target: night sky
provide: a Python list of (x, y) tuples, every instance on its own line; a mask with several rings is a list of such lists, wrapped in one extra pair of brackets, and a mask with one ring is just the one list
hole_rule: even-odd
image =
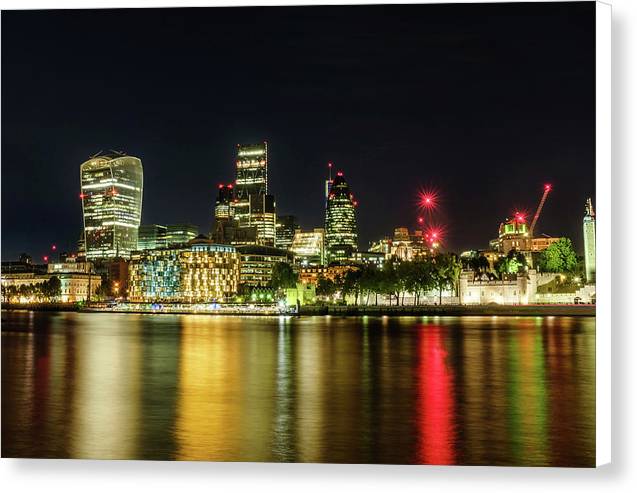
[(276, 198), (278, 214), (295, 214), (303, 228), (323, 227), (326, 162), (343, 171), (358, 201), (359, 246), (365, 250), (370, 240), (391, 234), (396, 226), (416, 226), (418, 188), (435, 187), (443, 199), (436, 220), (447, 228), (447, 249), (487, 248), (489, 239), (496, 237), (498, 224), (517, 208), (535, 211), (544, 182), (554, 186), (535, 232), (571, 237), (578, 251), (583, 251), (581, 224), (586, 197), (595, 195), (595, 38), (594, 2), (574, 3), (394, 6), (237, 8), (2, 12), (2, 260), (11, 260), (26, 251), (39, 260), (53, 242), (61, 249), (74, 250), (82, 227), (78, 166), (96, 152), (116, 149), (141, 158), (144, 168), (143, 223), (193, 222), (206, 234), (211, 228), (217, 183), (233, 181), (235, 144), (269, 141), (269, 190)]

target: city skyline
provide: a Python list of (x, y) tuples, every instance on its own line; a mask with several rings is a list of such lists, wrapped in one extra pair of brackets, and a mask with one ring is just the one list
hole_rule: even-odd
[[(113, 72), (87, 71), (78, 56), (67, 56), (60, 67), (45, 59), (49, 49), (61, 49), (90, 25), (93, 12), (7, 12), (3, 17), (3, 89), (16, 97), (5, 98), (3, 142), (3, 260), (15, 259), (23, 250), (39, 259), (53, 244), (72, 251), (83, 224), (76, 166), (100, 149), (119, 148), (143, 160), (145, 180), (141, 224), (193, 223), (208, 233), (218, 185), (233, 178), (236, 143), (268, 141), (269, 192), (277, 198), (277, 215), (295, 214), (304, 231), (323, 226), (324, 184), (328, 161), (345, 172), (361, 204), (357, 210), (361, 250), (398, 227), (416, 228), (418, 189), (433, 186), (441, 193), (440, 213), (447, 230), (446, 250), (487, 248), (500, 223), (516, 209), (534, 210), (543, 184), (550, 181), (556, 189), (548, 200), (536, 232), (571, 237), (580, 255), (583, 251), (581, 220), (585, 198), (594, 197), (594, 107), (593, 60), (588, 53), (595, 46), (589, 4), (571, 4), (567, 12), (560, 4), (544, 5), (454, 6), (453, 14), (447, 6), (375, 7), (332, 7), (309, 9), (256, 9), (264, 25), (253, 26), (245, 9), (185, 9), (130, 11), (99, 11), (100, 21), (112, 24), (123, 39), (90, 40), (87, 47), (127, 68), (139, 67), (123, 92)], [(146, 44), (126, 28), (140, 19), (163, 22), (163, 28), (171, 43), (167, 55), (172, 60), (190, 47), (192, 54), (175, 63), (175, 70), (189, 67), (187, 78), (167, 74), (177, 86), (161, 99), (148, 83), (157, 73), (152, 64), (164, 45)], [(215, 67), (203, 70), (191, 56), (208, 54), (204, 40), (215, 41), (215, 34), (191, 28), (183, 41), (176, 40), (181, 23), (189, 25), (249, 25), (258, 31), (217, 57)], [(261, 72), (259, 81), (241, 80), (248, 70), (243, 65), (210, 83), (211, 72), (228, 67), (238, 50), (258, 47), (262, 34), (265, 44), (251, 61)], [(42, 82), (28, 77), (31, 65), (72, 74), (64, 83), (48, 80), (49, 88), (42, 92)], [(41, 50), (34, 50), (27, 37), (35, 29), (64, 31)], [(415, 23), (433, 27), (446, 19), (454, 21), (444, 35), (433, 30), (408, 28)], [(271, 33), (280, 27), (301, 44), (293, 49)], [(509, 37), (509, 46), (494, 45), (491, 29)], [(23, 112), (27, 94), (41, 113)], [(317, 35), (316, 40), (289, 29), (293, 24)], [(367, 27), (389, 42), (386, 47), (364, 32)], [(533, 37), (538, 17), (545, 23), (541, 39)], [(98, 93), (82, 82), (102, 80)], [(42, 162), (56, 169), (56, 173), (40, 173)], [(347, 23), (353, 16), (362, 17), (361, 27)], [(89, 106), (101, 116), (86, 120)], [(329, 37), (321, 33), (326, 24), (335, 28)], [(112, 116), (99, 105), (117, 107)], [(481, 28), (480, 20), (501, 19)], [(348, 43), (346, 53), (339, 53), (339, 42)], [(414, 59), (414, 43), (424, 50)], [(360, 60), (355, 67), (347, 63), (350, 56)], [(13, 183), (28, 184), (29, 193)], [(292, 55), (308, 52), (307, 60)], [(50, 123), (55, 116), (60, 125), (53, 128)], [(129, 54), (123, 46), (133, 41)], [(404, 20), (405, 9), (414, 15)]]

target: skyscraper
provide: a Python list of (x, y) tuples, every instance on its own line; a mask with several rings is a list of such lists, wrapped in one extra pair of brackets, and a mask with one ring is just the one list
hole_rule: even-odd
[(355, 207), (356, 203), (342, 172), (338, 171), (331, 185), (327, 203), (325, 219), (325, 242), (327, 261), (331, 262), (349, 260), (357, 249), (357, 231)]
[(219, 184), (217, 198), (215, 204), (214, 216), (215, 222), (230, 219), (234, 217), (234, 204), (235, 196), (233, 184), (223, 185), (225, 184)]
[(276, 230), (276, 247), (288, 250), (290, 248), (295, 234), (300, 228), (294, 215), (282, 215), (277, 217)]
[[(276, 235), (276, 213), (274, 196), (268, 194), (267, 177), (268, 160), (267, 151), (267, 142), (258, 144), (238, 145), (237, 149), (235, 194), (234, 211), (234, 216), (237, 221), (239, 229), (256, 229), (256, 236), (254, 243), (261, 245), (274, 246)], [(254, 236), (252, 232), (246, 235), (238, 234), (247, 238)]]
[(591, 198), (588, 198), (586, 202), (585, 209), (586, 213), (583, 219), (584, 249), (585, 273), (587, 283), (594, 283), (596, 274), (596, 238), (595, 213), (593, 207)]
[(237, 222), (234, 216), (235, 212), (234, 206), (235, 204), (235, 191), (232, 184), (225, 185), (219, 183), (218, 190), (218, 194), (215, 202), (213, 231), (211, 235), (215, 242), (222, 244), (230, 244), (234, 239), (237, 226)]
[(87, 260), (119, 257), (128, 257), (132, 251), (137, 250), (138, 229), (141, 218), (143, 187), (143, 171), (141, 159), (114, 151), (112, 154), (98, 155), (92, 157), (81, 165), (80, 170), (81, 194), (83, 214), (85, 245)]
[(249, 219), (248, 228), (252, 227), (256, 228), (256, 244), (274, 247), (276, 239), (276, 204), (272, 195), (259, 193), (249, 195)]
[(267, 194), (268, 190), (267, 185), (267, 170), (268, 164), (267, 147), (267, 143), (264, 142), (259, 144), (237, 145), (236, 174), (236, 185), (235, 192), (237, 200), (235, 206), (235, 215), (241, 227), (250, 225), (250, 195), (257, 194)]

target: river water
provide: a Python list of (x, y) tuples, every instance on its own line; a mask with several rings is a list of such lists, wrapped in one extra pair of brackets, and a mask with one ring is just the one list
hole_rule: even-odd
[(2, 457), (16, 457), (368, 463), (595, 466), (595, 318), (586, 317), (233, 317), (229, 316), (18, 312), (2, 312)]

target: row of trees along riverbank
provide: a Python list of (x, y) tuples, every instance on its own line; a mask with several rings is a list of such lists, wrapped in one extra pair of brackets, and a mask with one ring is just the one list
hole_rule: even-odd
[[(457, 297), (459, 275), (463, 269), (471, 270), (477, 275), (494, 280), (524, 272), (529, 268), (527, 257), (516, 250), (511, 250), (508, 254), (497, 260), (492, 268), (486, 257), (478, 253), (462, 258), (453, 253), (439, 253), (430, 257), (408, 261), (388, 260), (381, 269), (372, 264), (364, 264), (348, 271), (343, 275), (330, 279), (322, 276), (318, 278), (316, 292), (317, 296), (333, 302), (345, 303), (345, 299), (353, 297), (355, 305), (378, 305), (378, 296), (388, 296), (390, 306), (404, 306), (406, 292), (413, 294), (413, 306), (420, 304), (422, 297), (428, 293), (436, 292), (441, 305), (443, 291), (452, 289)], [(563, 273), (573, 277), (578, 276), (583, 268), (583, 263), (577, 256), (569, 239), (561, 238), (535, 257), (534, 262), (538, 271)], [(275, 266), (270, 287), (277, 289), (294, 287), (299, 279), (298, 275), (289, 264), (282, 263)]]

